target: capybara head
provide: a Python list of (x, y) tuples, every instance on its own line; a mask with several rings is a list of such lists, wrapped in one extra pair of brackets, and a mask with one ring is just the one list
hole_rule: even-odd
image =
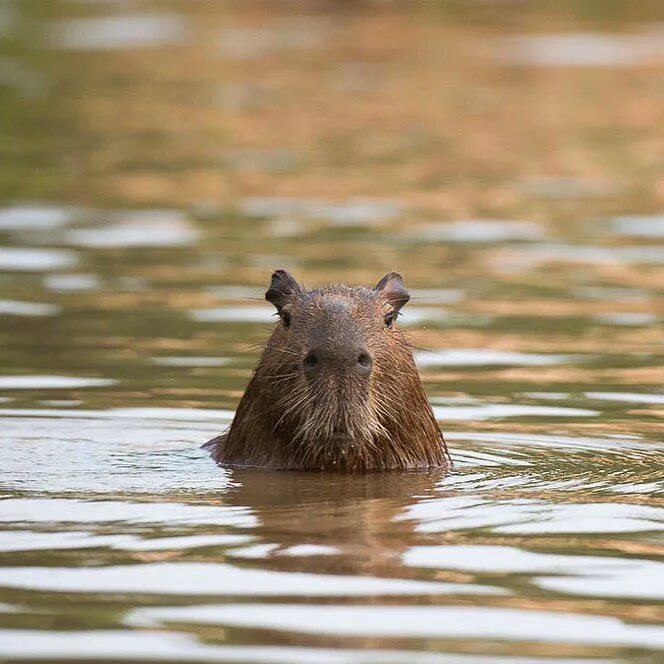
[(229, 432), (210, 442), (217, 461), (231, 464), (314, 470), (327, 469), (354, 471), (420, 468), (445, 466), (446, 450), (440, 431), (422, 388), (409, 345), (396, 323), (400, 311), (410, 298), (399, 273), (386, 274), (373, 289), (334, 285), (312, 290), (304, 289), (286, 270), (276, 270), (265, 298), (276, 307), (279, 320), (238, 408)]

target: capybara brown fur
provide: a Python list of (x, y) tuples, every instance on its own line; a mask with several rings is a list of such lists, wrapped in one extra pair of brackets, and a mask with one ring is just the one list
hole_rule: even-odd
[(396, 323), (400, 311), (410, 298), (400, 275), (392, 272), (384, 276), (374, 289), (336, 285), (310, 290), (303, 288), (286, 270), (276, 270), (265, 298), (276, 307), (279, 319), (242, 398), (229, 430), (206, 444), (214, 459), (221, 464), (296, 470), (328, 470), (352, 472), (433, 468), (447, 466), (447, 448), (422, 386), (409, 344)]

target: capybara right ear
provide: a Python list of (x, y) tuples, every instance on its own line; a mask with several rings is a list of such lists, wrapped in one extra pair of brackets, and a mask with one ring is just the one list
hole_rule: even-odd
[(272, 275), (271, 284), (265, 294), (265, 298), (275, 306), (279, 312), (292, 296), (302, 291), (301, 287), (290, 273), (282, 269), (278, 269)]
[(381, 293), (391, 306), (396, 317), (402, 307), (410, 300), (410, 296), (406, 288), (401, 275), (395, 272), (390, 272), (379, 281), (374, 290)]

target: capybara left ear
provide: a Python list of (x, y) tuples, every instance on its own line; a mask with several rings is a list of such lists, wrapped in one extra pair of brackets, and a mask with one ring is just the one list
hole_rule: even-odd
[(277, 269), (272, 275), (271, 284), (265, 294), (265, 298), (275, 306), (280, 313), (282, 309), (293, 295), (300, 293), (302, 289), (292, 275), (287, 271), (283, 269)]
[(405, 304), (410, 300), (410, 296), (405, 286), (401, 275), (395, 272), (390, 272), (379, 281), (374, 290), (381, 293), (392, 307), (392, 312), (396, 315)]

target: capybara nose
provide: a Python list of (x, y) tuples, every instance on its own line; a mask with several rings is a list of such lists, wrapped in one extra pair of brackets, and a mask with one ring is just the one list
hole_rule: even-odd
[(373, 360), (371, 356), (367, 351), (363, 349), (357, 356), (356, 363), (356, 370), (363, 374), (368, 374), (371, 372), (373, 364)]
[(319, 366), (319, 362), (318, 355), (315, 351), (309, 351), (305, 357), (303, 361), (303, 366), (305, 374), (310, 375), (314, 373), (318, 370)]
[(308, 352), (304, 358), (303, 363), (303, 368), (306, 375), (313, 376), (324, 368), (330, 371), (342, 373), (354, 372), (363, 375), (367, 375), (371, 372), (373, 365), (373, 360), (369, 352), (363, 348), (358, 349), (352, 349), (346, 352), (334, 352), (321, 349), (313, 349)]

